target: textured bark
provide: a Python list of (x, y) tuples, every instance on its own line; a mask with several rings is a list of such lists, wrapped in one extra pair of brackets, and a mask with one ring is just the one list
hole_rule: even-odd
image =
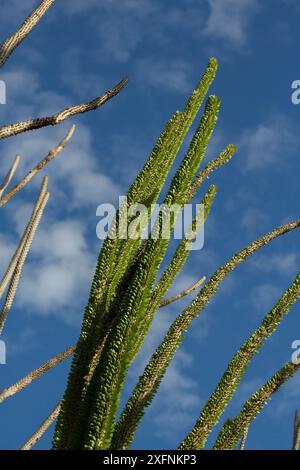
[(37, 25), (50, 7), (54, 4), (55, 0), (43, 0), (38, 6), (27, 18), (21, 25), (16, 32), (6, 39), (0, 47), (0, 67), (3, 66), (12, 53), (19, 45), (31, 32)]
[(85, 113), (97, 109), (119, 93), (124, 89), (128, 82), (127, 76), (115, 86), (100, 96), (89, 102), (76, 105), (66, 108), (51, 116), (31, 119), (7, 125), (0, 128), (0, 139), (4, 139), (26, 132), (42, 128), (48, 126), (55, 126), (76, 115)]
[(59, 413), (61, 405), (60, 401), (51, 413), (42, 423), (38, 429), (34, 433), (23, 445), (20, 450), (30, 450), (41, 438), (51, 425), (56, 419)]

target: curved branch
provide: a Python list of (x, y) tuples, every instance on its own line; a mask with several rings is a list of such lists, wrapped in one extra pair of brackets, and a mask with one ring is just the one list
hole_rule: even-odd
[(223, 165), (227, 164), (236, 153), (237, 149), (233, 144), (229, 144), (216, 158), (210, 161), (207, 165), (194, 180), (189, 190), (185, 199), (186, 203), (194, 196), (199, 188), (202, 184), (210, 175), (213, 171), (217, 169)]
[(140, 378), (117, 423), (114, 432), (111, 443), (111, 449), (117, 449), (119, 450), (128, 449), (134, 437), (137, 428), (145, 412), (146, 407), (150, 404), (159, 386), (168, 366), (180, 345), (183, 339), (184, 333), (189, 327), (192, 322), (206, 306), (214, 295), (216, 294), (217, 290), (226, 277), (238, 266), (258, 250), (269, 243), (274, 239), (299, 227), (300, 227), (300, 219), (293, 222), (279, 227), (257, 239), (244, 248), (218, 269), (208, 281), (194, 300), (177, 318), (171, 326), (167, 334), (160, 345), (154, 353)]
[(97, 109), (119, 93), (125, 88), (128, 82), (128, 78), (124, 77), (117, 85), (106, 92), (101, 96), (89, 102), (76, 105), (66, 108), (52, 116), (32, 119), (27, 120), (5, 126), (0, 129), (0, 139), (4, 139), (29, 131), (49, 126), (57, 125), (70, 118), (76, 115), (85, 113)]
[(241, 347), (233, 357), (227, 367), (218, 384), (204, 406), (192, 429), (180, 445), (181, 450), (199, 449), (203, 448), (213, 427), (217, 424), (226, 407), (232, 398), (244, 375), (254, 357), (262, 347), (266, 341), (277, 329), (285, 317), (289, 312), (292, 306), (300, 298), (300, 271), (289, 287), (280, 298), (275, 305), (264, 318), (260, 325), (254, 331), (244, 342)]
[(213, 450), (232, 450), (237, 444), (245, 431), (256, 418), (263, 408), (263, 407), (272, 397), (287, 381), (293, 377), (300, 368), (300, 361), (296, 363), (289, 362), (273, 375), (273, 377), (254, 393), (244, 404), (239, 414), (233, 419), (226, 421), (221, 430), (213, 447)]

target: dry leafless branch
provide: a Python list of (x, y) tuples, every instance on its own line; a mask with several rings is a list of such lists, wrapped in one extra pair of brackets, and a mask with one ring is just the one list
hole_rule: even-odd
[(27, 18), (21, 25), (16, 32), (6, 39), (4, 43), (0, 47), (0, 67), (3, 66), (6, 61), (12, 53), (18, 46), (31, 32), (51, 6), (54, 4), (55, 0), (43, 0), (38, 6)]
[(174, 296), (170, 298), (168, 298), (162, 301), (160, 305), (160, 308), (162, 308), (184, 297), (188, 295), (198, 288), (199, 287), (205, 282), (206, 278), (204, 275), (199, 281), (189, 288)]
[(0, 334), (2, 333), (5, 323), (15, 297), (16, 292), (20, 279), (24, 264), (26, 259), (44, 210), (50, 196), (49, 192), (44, 193), (46, 185), (44, 179), (37, 202), (35, 206), (28, 226), (28, 230), (25, 230), (25, 238), (21, 241), (22, 247), (13, 272), (5, 301), (0, 314)]
[(30, 450), (41, 438), (58, 416), (60, 410), (61, 402), (59, 402), (51, 413), (42, 423), (38, 429), (25, 443), (21, 448), (20, 450)]
[[(16, 293), (23, 267), (45, 207), (49, 198), (47, 190), (48, 177), (44, 177), (39, 195), (30, 219), (25, 229), (18, 247), (0, 283), (0, 299), (8, 287), (7, 295), (0, 316), (0, 334), (1, 334)], [(0, 140), (25, 132), (59, 124), (73, 116), (97, 109), (119, 93), (128, 84), (128, 78), (126, 77), (115, 86), (102, 95), (91, 101), (66, 108), (51, 116), (31, 119), (7, 125), (0, 127)], [(11, 167), (0, 188), (0, 207), (4, 205), (19, 191), (62, 150), (70, 139), (75, 129), (74, 124), (64, 139), (52, 150), (16, 185), (5, 195), (3, 195), (14, 175), (19, 164), (21, 156), (17, 155)], [(0, 68), (4, 64), (13, 52), (30, 33), (40, 21), (49, 8), (54, 4), (56, 0), (43, 0), (19, 27), (16, 32), (6, 39), (0, 46)], [(70, 347), (64, 351), (40, 366), (13, 385), (0, 392), (0, 402), (20, 391), (46, 372), (73, 354), (77, 345)], [(22, 450), (28, 450), (40, 439), (58, 415), (60, 407), (60, 402), (48, 417), (43, 422), (39, 428), (27, 441), (22, 447)]]
[[(11, 191), (4, 196), (0, 198), (0, 207), (4, 206), (10, 199), (26, 185), (27, 185), (34, 176), (40, 171), (52, 160), (62, 151), (68, 142), (71, 138), (73, 134), (75, 129), (75, 125), (72, 125), (70, 129), (62, 141), (53, 149), (48, 152), (47, 156), (38, 163), (20, 182), (11, 189)], [(4, 189), (6, 188), (10, 181), (8, 181)], [(1, 191), (0, 194), (1, 197)]]
[(0, 403), (19, 392), (31, 384), (35, 380), (42, 376), (46, 372), (60, 363), (72, 355), (75, 351), (76, 345), (70, 347), (61, 353), (57, 355), (41, 365), (39, 367), (32, 371), (20, 380), (8, 388), (4, 389), (0, 392)]
[(31, 229), (33, 219), (36, 215), (40, 199), (46, 194), (47, 190), (48, 181), (48, 177), (44, 177), (41, 187), (39, 197), (36, 203), (31, 217), (23, 233), (21, 240), (17, 249), (0, 283), (0, 300), (7, 286), (10, 281), (12, 276), (15, 269), (21, 253), (24, 247), (25, 241), (27, 240), (28, 234)]
[[(72, 356), (77, 345), (73, 345), (44, 363), (36, 369), (32, 371), (23, 378), (11, 386), (5, 389), (0, 392), (0, 403), (17, 393), (29, 385), (35, 380), (54, 367), (66, 359)], [(204, 275), (199, 281), (189, 288), (182, 292), (170, 298), (165, 300), (161, 303), (160, 308), (164, 307), (177, 300), (191, 293), (199, 287), (205, 281), (206, 277)]]
[(14, 161), (2, 184), (0, 187), (0, 203), (3, 194), (6, 189), (11, 181), (16, 171), (21, 159), (20, 155), (17, 155)]
[(106, 92), (101, 96), (89, 102), (76, 105), (66, 108), (53, 116), (31, 119), (4, 126), (0, 128), (0, 139), (4, 139), (10, 137), (29, 131), (34, 130), (48, 126), (52, 126), (57, 125), (70, 118), (76, 115), (85, 113), (97, 109), (119, 93), (124, 89), (128, 82), (128, 78), (124, 77), (117, 85)]
[[(17, 393), (29, 385), (35, 380), (54, 367), (66, 359), (73, 355), (73, 354), (77, 345), (73, 345), (44, 363), (40, 366), (28, 374), (23, 378), (11, 386), (5, 389), (0, 392), (0, 403)], [(189, 294), (199, 287), (206, 280), (204, 275), (199, 281), (188, 289), (170, 298), (165, 300), (161, 303), (160, 307), (163, 307)]]

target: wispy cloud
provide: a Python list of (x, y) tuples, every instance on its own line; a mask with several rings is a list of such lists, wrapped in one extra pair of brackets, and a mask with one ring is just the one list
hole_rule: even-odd
[(262, 210), (255, 207), (251, 207), (245, 210), (241, 220), (241, 225), (246, 228), (249, 233), (256, 233), (263, 230), (267, 223), (269, 219), (267, 214)]
[(83, 48), (71, 46), (65, 50), (61, 57), (61, 72), (60, 77), (62, 82), (67, 88), (69, 92), (73, 92), (75, 96), (79, 97), (81, 99), (85, 100), (92, 95), (91, 94), (95, 95), (106, 88), (105, 83), (101, 74), (90, 71), (90, 67), (85, 66), (86, 52)]
[[(63, 152), (56, 160), (55, 165), (51, 165), (47, 168), (47, 172), (51, 178), (51, 190), (57, 194), (68, 196), (68, 206), (91, 205), (95, 208), (101, 202), (110, 202), (120, 194), (120, 189), (117, 183), (100, 171), (94, 149), (90, 130), (82, 124), (79, 124), (71, 141), (66, 147)], [(3, 79), (7, 82), (9, 90), (9, 97), (11, 106), (5, 106), (6, 120), (21, 119), (36, 116), (48, 115), (61, 109), (68, 104), (68, 97), (43, 89), (39, 75), (33, 71), (21, 67), (3, 75)], [(48, 151), (60, 141), (70, 124), (51, 129), (44, 129), (33, 135), (24, 134), (15, 139), (11, 139), (3, 143), (2, 151), (11, 159), (18, 153), (23, 157), (17, 173), (18, 177), (30, 170), (32, 166), (45, 156)], [(4, 175), (7, 170), (7, 159), (2, 159), (0, 169)], [(29, 188), (35, 188), (38, 183), (36, 178)]]
[(266, 272), (270, 272), (274, 273), (276, 271), (281, 274), (286, 275), (290, 275), (297, 271), (299, 265), (298, 261), (299, 257), (297, 253), (292, 252), (290, 253), (281, 253), (264, 255), (260, 254), (255, 260), (252, 260), (252, 266)]
[(7, 234), (0, 234), (0, 275), (2, 276), (5, 272), (8, 265), (13, 254), (17, 247), (17, 245), (13, 237)]
[(163, 7), (157, 3), (146, 0), (125, 0), (121, 2), (114, 0), (104, 0), (102, 3), (94, 0), (88, 0), (84, 2), (76, 0), (71, 3), (66, 2), (63, 6), (67, 13), (73, 14), (92, 9), (94, 14), (91, 23), (98, 35), (102, 53), (108, 57), (112, 57), (119, 62), (127, 62), (140, 44), (149, 33), (149, 29), (153, 28), (154, 23), (154, 18), (157, 18), (157, 11), (161, 12)]
[(275, 113), (270, 119), (262, 123), (255, 128), (246, 130), (243, 135), (239, 146), (240, 152), (246, 154), (246, 165), (244, 165), (245, 170), (260, 170), (267, 167), (270, 169), (281, 169), (289, 165), (289, 157), (299, 149), (300, 141), (298, 130), (293, 122), (288, 116), (281, 114)]
[(141, 59), (137, 64), (137, 73), (143, 84), (161, 88), (168, 90), (182, 93), (186, 93), (191, 87), (190, 79), (191, 73), (191, 68), (190, 64), (183, 60), (172, 60), (168, 59), (159, 61), (157, 58), (148, 58), (146, 59)]
[(154, 405), (153, 411), (154, 417), (154, 422), (157, 427), (156, 435), (172, 441), (182, 439), (184, 430), (193, 425), (196, 417), (199, 413), (204, 400), (200, 398), (197, 383), (189, 375), (189, 368), (193, 361), (192, 356), (181, 349), (169, 367), (165, 376), (162, 382), (158, 398)]
[(17, 296), (17, 306), (25, 308), (33, 314), (46, 315), (58, 315), (69, 323), (75, 323), (82, 315), (81, 299), (87, 295), (88, 284), (91, 279), (94, 266), (94, 257), (85, 238), (85, 229), (82, 223), (70, 220), (60, 221), (49, 227), (49, 223), (42, 225), (33, 244), (29, 263), (25, 266), (23, 278)]
[[(96, 253), (92, 252), (97, 242), (96, 233), (96, 208), (100, 203), (116, 201), (121, 191), (119, 185), (100, 170), (101, 164), (95, 153), (94, 144), (91, 133), (87, 127), (79, 124), (72, 140), (55, 161), (47, 167), (46, 172), (49, 175), (51, 198), (35, 240), (25, 268), (16, 300), (16, 306), (22, 306), (22, 310), (44, 315), (58, 315), (67, 322), (73, 322), (82, 315), (83, 304), (88, 292), (88, 286), (93, 272)], [(39, 75), (30, 69), (22, 68), (12, 70), (5, 75), (8, 84), (12, 106), (5, 107), (6, 119), (10, 120), (52, 113), (67, 104), (68, 98), (43, 89)], [(33, 135), (25, 134), (3, 142), (2, 151), (7, 157), (1, 160), (0, 168), (1, 174), (5, 174), (9, 166), (9, 162), (18, 152), (23, 158), (14, 179), (19, 179), (23, 176), (60, 141), (70, 124), (61, 127), (44, 129)], [(0, 244), (1, 267), (6, 266), (28, 219), (41, 179), (40, 175), (3, 209), (9, 229), (1, 235)], [(89, 232), (95, 237), (88, 241)], [(93, 224), (91, 229), (87, 222)], [(81, 216), (83, 208), (85, 216)]]
[(160, 48), (160, 53), (166, 56), (175, 56), (179, 45), (178, 40), (179, 36), (183, 40), (199, 39), (200, 31), (204, 24), (204, 19), (205, 0), (186, 0), (182, 2), (167, 2), (144, 0), (124, 0), (120, 2), (116, 0), (105, 0), (101, 2), (93, 0), (74, 0), (71, 5), (68, 1), (61, 6), (64, 10), (64, 14), (73, 14), (93, 11), (93, 15), (89, 18), (89, 23), (98, 37), (97, 46), (90, 44), (89, 53), (93, 49), (96, 53), (101, 55), (101, 62), (107, 59), (122, 63), (127, 63), (132, 60), (151, 57), (154, 49)]
[(282, 294), (282, 289), (274, 284), (268, 283), (264, 283), (252, 289), (251, 294), (251, 301), (255, 308), (260, 312), (264, 314), (273, 307), (278, 300)]
[(242, 46), (245, 44), (250, 23), (254, 15), (259, 12), (259, 4), (257, 0), (208, 0), (210, 11), (206, 26), (204, 31), (204, 35), (214, 38), (225, 40), (236, 46)]

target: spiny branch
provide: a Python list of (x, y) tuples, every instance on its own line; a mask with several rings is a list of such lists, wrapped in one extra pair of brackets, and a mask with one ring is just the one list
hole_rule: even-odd
[(55, 0), (43, 0), (38, 6), (27, 18), (21, 25), (15, 33), (5, 40), (5, 41), (0, 47), (0, 67), (3, 65), (12, 53), (19, 45), (31, 32), (40, 21), (50, 7), (54, 4)]
[(14, 384), (7, 388), (2, 390), (0, 393), (0, 403), (19, 392), (31, 384), (35, 380), (37, 379), (49, 370), (53, 368), (60, 363), (71, 356), (75, 352), (76, 345), (75, 345), (68, 348), (64, 351), (60, 353), (41, 365), (39, 367), (32, 371), (20, 380)]
[[(23, 389), (30, 385), (32, 382), (40, 377), (48, 371), (65, 360), (72, 356), (76, 348), (76, 344), (68, 348), (47, 361), (29, 373), (24, 377), (14, 384), (5, 389), (0, 392), (0, 403), (19, 392)], [(199, 281), (189, 288), (182, 292), (170, 298), (165, 300), (161, 303), (160, 308), (164, 307), (177, 300), (183, 297), (188, 295), (198, 288), (205, 281), (206, 277), (204, 275)]]
[(213, 447), (214, 450), (229, 450), (234, 449), (245, 431), (261, 411), (263, 407), (280, 388), (290, 379), (291, 379), (300, 368), (300, 361), (296, 363), (290, 362), (277, 371), (274, 376), (259, 389), (246, 401), (238, 415), (233, 420), (227, 420), (221, 430)]
[(247, 428), (244, 432), (241, 440), (239, 450), (245, 450), (246, 440), (247, 440), (249, 428)]
[(209, 162), (206, 166), (195, 179), (192, 184), (186, 197), (185, 202), (188, 202), (196, 193), (199, 188), (202, 184), (209, 176), (212, 172), (222, 166), (229, 162), (236, 152), (237, 148), (233, 144), (229, 144), (216, 158)]
[(298, 409), (295, 413), (294, 420), (294, 428), (293, 441), (293, 445), (292, 450), (299, 450), (300, 444), (300, 412)]
[(4, 126), (5, 127), (0, 128), (0, 139), (4, 139), (25, 132), (48, 126), (52, 126), (57, 125), (70, 118), (76, 115), (85, 113), (97, 109), (119, 93), (124, 89), (128, 82), (128, 78), (124, 77), (116, 86), (109, 90), (101, 96), (89, 102), (72, 106), (65, 109), (50, 117), (36, 118)]
[[(149, 289), (159, 263), (158, 254), (162, 252), (161, 239), (154, 243), (152, 254), (139, 251), (140, 241), (130, 240), (130, 244), (121, 240), (109, 240), (103, 244), (91, 290), (90, 298), (85, 312), (81, 334), (73, 362), (66, 392), (63, 401), (62, 409), (57, 424), (53, 443), (55, 449), (67, 449), (93, 446), (109, 436), (119, 398), (119, 392), (123, 385), (128, 363), (132, 361), (132, 351), (127, 355), (128, 341), (120, 337), (128, 331), (137, 331), (139, 325), (128, 327), (129, 323), (138, 322), (147, 307)], [(215, 74), (217, 66), (216, 60), (212, 59), (206, 71), (189, 100), (183, 112), (175, 114), (163, 132), (143, 169), (129, 190), (127, 203), (142, 202), (148, 206), (156, 202), (180, 146), (202, 103)], [(138, 265), (128, 280), (129, 285), (118, 306), (118, 316), (107, 314), (109, 308), (113, 310), (118, 294), (118, 288), (130, 270), (133, 262)], [(84, 417), (96, 415), (101, 435), (94, 435), (89, 443), (81, 441), (84, 434), (89, 440), (87, 428), (93, 425), (91, 420)], [(99, 345), (99, 336), (102, 342), (104, 328), (106, 336), (109, 329), (109, 337), (102, 343), (101, 358), (97, 359), (96, 367), (92, 377), (90, 373), (94, 365), (94, 352)], [(194, 160), (197, 165), (207, 142), (208, 134), (214, 124), (212, 117), (200, 149)], [(102, 393), (97, 389), (107, 384), (104, 394), (109, 397), (109, 401), (103, 396), (100, 403), (101, 416), (97, 409), (99, 403), (87, 403)], [(217, 99), (211, 98), (209, 107), (206, 111), (206, 117), (211, 116), (218, 105)], [(187, 173), (184, 178), (176, 179), (180, 186), (180, 181), (186, 184), (191, 175), (190, 161), (185, 163)], [(113, 355), (112, 363), (105, 371), (99, 371), (100, 367), (106, 367), (107, 362), (104, 358)], [(148, 274), (141, 268), (144, 260), (149, 254)], [(130, 296), (139, 282), (144, 288), (134, 292), (130, 301)], [(109, 345), (116, 345), (118, 350), (113, 352)], [(118, 341), (112, 340), (114, 335), (118, 336)], [(115, 384), (110, 384), (110, 375)], [(149, 242), (146, 248), (151, 248)], [(100, 418), (105, 416), (105, 422)], [(104, 306), (100, 312), (100, 305)], [(97, 374), (101, 376), (100, 382)], [(95, 386), (97, 391), (92, 390)], [(114, 322), (109, 321), (113, 318)]]
[[(29, 373), (24, 377), (14, 384), (0, 391), (0, 403), (19, 392), (23, 389), (30, 385), (32, 382), (40, 377), (48, 371), (65, 360), (72, 356), (76, 348), (76, 344), (68, 348), (64, 351), (58, 354), (41, 365)], [(165, 300), (161, 303), (160, 308), (164, 307), (177, 300), (189, 294), (198, 288), (205, 280), (205, 275), (200, 280), (188, 289), (180, 293), (169, 299)]]
[(131, 396), (128, 401), (116, 425), (112, 440), (112, 449), (127, 449), (130, 445), (134, 437), (137, 427), (145, 412), (146, 407), (150, 404), (158, 388), (168, 366), (182, 342), (184, 333), (188, 329), (192, 322), (206, 306), (211, 299), (216, 293), (223, 280), (238, 266), (259, 249), (271, 242), (274, 239), (300, 226), (300, 220), (281, 226), (255, 240), (235, 255), (215, 272), (208, 282), (204, 285), (195, 299), (173, 323), (164, 339), (152, 356)]
[[(48, 152), (47, 156), (38, 163), (19, 183), (10, 190), (11, 191), (0, 199), (0, 207), (4, 206), (10, 199), (26, 185), (30, 182), (33, 177), (37, 174), (52, 160), (62, 151), (68, 142), (71, 138), (75, 130), (76, 125), (72, 125), (68, 132), (62, 141), (53, 149)], [(8, 181), (5, 187), (7, 187)]]
[(234, 355), (216, 388), (204, 406), (193, 428), (181, 444), (179, 449), (203, 449), (210, 432), (217, 423), (225, 408), (232, 398), (244, 375), (251, 361), (255, 355), (262, 347), (267, 339), (275, 332), (282, 321), (289, 311), (292, 305), (296, 302), (300, 295), (300, 271), (290, 286), (281, 297), (276, 304), (264, 318), (261, 324), (243, 344), (236, 354)]
[(37, 430), (23, 445), (20, 450), (30, 450), (41, 438), (58, 416), (60, 410), (61, 404), (61, 402), (59, 402), (49, 416), (45, 419)]

